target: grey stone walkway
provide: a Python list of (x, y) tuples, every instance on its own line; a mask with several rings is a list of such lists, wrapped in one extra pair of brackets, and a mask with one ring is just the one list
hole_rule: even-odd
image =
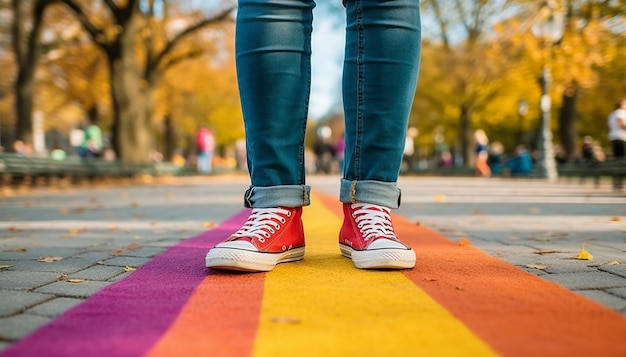
[[(179, 178), (150, 185), (131, 185), (54, 190), (48, 189), (20, 192), (5, 189), (0, 196), (0, 350), (56, 317), (102, 288), (125, 277), (142, 264), (171, 245), (208, 229), (241, 209), (241, 195), (249, 183), (245, 175)], [(566, 182), (552, 183), (530, 180), (467, 178), (401, 177), (403, 206), (396, 212), (456, 240), (464, 238), (490, 254), (566, 287), (626, 315), (626, 195), (612, 192), (608, 182), (595, 189), (591, 183)], [(333, 194), (338, 192), (339, 178), (334, 176), (315, 176), (308, 179), (313, 189)], [(593, 256), (593, 260), (580, 260), (575, 258), (583, 247)]]

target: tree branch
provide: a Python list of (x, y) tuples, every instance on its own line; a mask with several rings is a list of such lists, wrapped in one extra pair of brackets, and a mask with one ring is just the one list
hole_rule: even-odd
[(196, 24), (189, 27), (177, 34), (174, 38), (167, 42), (166, 46), (158, 54), (152, 63), (152, 65), (147, 69), (148, 73), (157, 69), (164, 60), (165, 56), (169, 54), (178, 43), (184, 38), (200, 29), (213, 23), (221, 21), (227, 18), (235, 7), (233, 6), (222, 11), (222, 12), (211, 18), (204, 19)]
[(83, 27), (89, 34), (92, 39), (92, 41), (102, 48), (106, 48), (108, 44), (102, 40), (103, 31), (99, 29), (93, 25), (93, 24), (89, 19), (86, 13), (82, 9), (75, 1), (71, 0), (60, 0), (67, 6), (75, 13), (79, 21)]

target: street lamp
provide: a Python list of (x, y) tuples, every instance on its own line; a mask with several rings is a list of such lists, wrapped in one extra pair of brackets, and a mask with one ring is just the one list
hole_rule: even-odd
[[(541, 87), (541, 94), (540, 107), (542, 115), (540, 135), (540, 143), (539, 147), (540, 155), (538, 162), (537, 173), (539, 177), (546, 178), (552, 181), (558, 177), (552, 140), (553, 138), (551, 128), (551, 101), (549, 93), (549, 88), (551, 80), (550, 71), (548, 65), (549, 60), (545, 60), (543, 65), (539, 83)], [(564, 22), (565, 15), (563, 11), (557, 7), (554, 1), (549, 0), (541, 3), (538, 14), (532, 27), (533, 34), (542, 40), (545, 47), (549, 49), (563, 36)]]

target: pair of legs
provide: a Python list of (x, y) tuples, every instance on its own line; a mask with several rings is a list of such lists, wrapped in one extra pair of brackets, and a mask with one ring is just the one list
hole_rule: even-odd
[[(613, 156), (617, 159), (622, 159), (622, 160), (626, 159), (626, 141), (622, 140), (611, 140)], [(621, 190), (623, 188), (624, 176), (613, 176), (613, 188), (617, 190)]]
[[(303, 239), (290, 237), (300, 235), (302, 223), (298, 223), (301, 207), (309, 205), (310, 187), (305, 183), (304, 142), (310, 90), (312, 13), (315, 4), (313, 0), (240, 0), (237, 17), (236, 38), (237, 73), (246, 133), (247, 156), (251, 185), (244, 195), (246, 207), (254, 208), (250, 221), (228, 241), (211, 250), (207, 256), (207, 267), (238, 270), (232, 254), (255, 249), (262, 253), (285, 255), (276, 262), (299, 260), (302, 256), (293, 249), (305, 248)], [(390, 220), (389, 210), (400, 205), (400, 191), (397, 185), (409, 115), (416, 87), (420, 56), (421, 26), (418, 0), (346, 0), (346, 41), (343, 80), (343, 99), (345, 119), (345, 156), (339, 196), (346, 216), (340, 239), (343, 254), (353, 258), (357, 266), (367, 268), (405, 268), (414, 266), (414, 253), (396, 239)], [(378, 262), (359, 266), (354, 254), (369, 249), (371, 244), (382, 249), (396, 249), (407, 261), (400, 264)], [(278, 245), (276, 252), (266, 245)], [(240, 268), (244, 270), (269, 270)]]

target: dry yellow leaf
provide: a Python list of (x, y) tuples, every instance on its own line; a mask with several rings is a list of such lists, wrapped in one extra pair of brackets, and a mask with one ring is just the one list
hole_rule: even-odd
[(467, 238), (463, 238), (459, 240), (458, 245), (461, 246), (469, 246), (471, 245), (471, 241)]
[(612, 261), (606, 264), (609, 265), (617, 265), (621, 264), (617, 261), (616, 260)]
[(20, 232), (23, 230), (21, 229), (13, 226), (9, 226), (11, 227), (8, 227), (8, 231), (10, 232), (17, 233), (15, 232)]
[(1, 269), (5, 269), (15, 266), (11, 264), (6, 264), (8, 265), (0, 265), (0, 271)]
[(68, 229), (68, 232), (72, 234), (77, 234), (82, 232), (86, 230), (86, 228), (82, 227), (73, 227)]
[(535, 263), (537, 264), (526, 264), (526, 267), (536, 269), (542, 270), (548, 267), (548, 265), (540, 263)]
[(622, 218), (620, 217), (612, 217), (611, 220), (613, 222), (621, 222), (622, 220)]
[(71, 278), (71, 279), (66, 280), (71, 283), (81, 283), (85, 281), (84, 279), (75, 278)]
[(134, 267), (129, 266), (125, 266), (124, 269), (125, 272), (131, 272), (136, 270), (136, 268)]
[(111, 226), (107, 228), (109, 231), (115, 231), (119, 230), (119, 227), (115, 226)]
[(583, 246), (579, 252), (575, 257), (576, 259), (583, 260), (592, 260), (593, 258), (593, 256), (586, 250), (584, 246)]
[(204, 222), (203, 224), (203, 228), (211, 228), (215, 226), (215, 223), (213, 222)]
[(36, 261), (41, 262), (49, 263), (59, 261), (63, 259), (62, 257), (56, 256), (49, 256), (45, 257), (41, 257)]
[(439, 194), (441, 195), (436, 195), (434, 198), (435, 202), (446, 202), (446, 200), (447, 200), (445, 195), (443, 195)]

